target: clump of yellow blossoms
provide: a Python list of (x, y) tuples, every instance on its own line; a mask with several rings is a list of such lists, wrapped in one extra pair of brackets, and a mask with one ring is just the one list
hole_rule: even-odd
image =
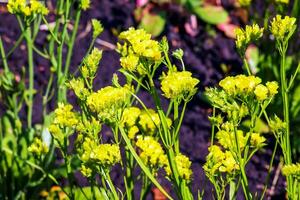
[(276, 0), (277, 3), (288, 4), (289, 4), (289, 0)]
[(96, 71), (97, 73), (99, 63), (102, 57), (102, 51), (96, 48), (94, 48), (92, 52), (86, 57), (85, 57), (83, 62), (84, 64), (81, 68), (81, 73), (83, 77), (84, 78), (88, 78), (93, 79), (95, 77)]
[(137, 126), (137, 122), (141, 113), (141, 111), (139, 108), (135, 107), (129, 107), (124, 109), (121, 122), (123, 126), (127, 129), (129, 139), (134, 139), (136, 134), (139, 132), (139, 128)]
[(238, 75), (234, 77), (230, 76), (220, 81), (219, 85), (224, 89), (227, 94), (235, 96), (243, 96), (252, 95), (254, 94), (259, 101), (263, 101), (274, 96), (274, 95), (278, 93), (278, 86), (277, 82), (273, 81), (274, 82), (267, 82), (266, 85), (260, 84), (262, 80), (258, 77), (252, 76)]
[(160, 167), (162, 167), (167, 161), (168, 163), (167, 158), (159, 142), (156, 141), (153, 137), (149, 136), (144, 136), (146, 137), (140, 136), (139, 136), (137, 140), (136, 145), (141, 151), (139, 155), (140, 155), (141, 158), (145, 165), (149, 166), (152, 170), (156, 170)]
[(87, 97), (87, 105), (90, 109), (93, 112), (98, 114), (100, 118), (104, 119), (111, 119), (116, 116), (118, 112), (126, 103), (130, 95), (129, 91), (126, 87), (122, 87), (118, 88), (117, 87), (107, 86), (94, 93)]
[(58, 106), (58, 108), (54, 111), (55, 115), (55, 117), (52, 123), (49, 128), (49, 130), (53, 137), (59, 141), (61, 143), (63, 142), (64, 138), (68, 136), (64, 134), (67, 128), (70, 131), (74, 129), (78, 122), (78, 119), (77, 114), (72, 111), (73, 107), (72, 105), (68, 104), (59, 103)]
[(286, 126), (287, 126), (286, 122), (283, 122), (279, 117), (275, 115), (275, 117), (274, 118), (270, 120), (269, 125), (271, 129), (273, 132), (282, 134), (283, 133), (286, 131)]
[(90, 0), (81, 0), (80, 2), (80, 6), (82, 9), (83, 10), (88, 10), (86, 9), (90, 8)]
[(93, 35), (94, 40), (96, 38), (102, 33), (104, 29), (100, 21), (96, 20), (97, 19), (92, 19)]
[(121, 55), (120, 61), (122, 68), (131, 72), (135, 72), (136, 70), (141, 74), (145, 74), (146, 69), (143, 68), (143, 61), (146, 60), (149, 62), (153, 62), (160, 61), (162, 57), (159, 43), (156, 41), (151, 39), (151, 34), (148, 34), (145, 30), (141, 29), (136, 29), (131, 27), (130, 29), (119, 34), (119, 39), (123, 42), (122, 46), (119, 42), (118, 45), (118, 50)]
[(206, 174), (209, 178), (216, 175), (216, 173), (228, 173), (229, 175), (233, 175), (235, 171), (237, 171), (240, 169), (238, 164), (235, 160), (231, 152), (227, 151), (223, 152), (220, 147), (216, 145), (212, 145), (209, 149), (209, 153), (206, 158), (206, 162), (203, 168)]
[(121, 161), (121, 155), (119, 147), (117, 144), (99, 144), (94, 138), (86, 137), (83, 141), (82, 146), (79, 150), (80, 155), (80, 159), (82, 160), (84, 166), (83, 171), (88, 174), (88, 170), (89, 171), (86, 167), (91, 168), (95, 168), (102, 167), (106, 169), (108, 169)]
[(76, 96), (77, 97), (81, 100), (85, 100), (90, 93), (88, 89), (85, 86), (84, 79), (80, 78), (72, 78), (71, 80), (67, 82), (67, 86), (74, 91), (74, 92)]
[(296, 28), (296, 18), (287, 16), (286, 15), (283, 19), (281, 15), (276, 15), (276, 17), (274, 17), (271, 23), (270, 30), (271, 32), (277, 40), (282, 41), (283, 41), (289, 38), (294, 32)]
[[(88, 137), (93, 137), (97, 138), (98, 135), (97, 135), (101, 130), (102, 126), (100, 122), (93, 117), (91, 119), (87, 120), (88, 119), (83, 119), (79, 121), (76, 127), (76, 131), (79, 133), (78, 137), (83, 137), (83, 135), (90, 136)], [(78, 140), (84, 139), (82, 138), (78, 138)]]
[(235, 29), (236, 39), (236, 46), (240, 53), (244, 53), (245, 49), (247, 48), (249, 44), (257, 40), (262, 37), (264, 29), (259, 27), (257, 24), (253, 24), (252, 26), (247, 25), (245, 29), (239, 28)]
[(238, 0), (239, 4), (240, 5), (244, 7), (249, 6), (251, 4), (252, 0)]
[(38, 138), (34, 138), (34, 142), (28, 147), (28, 151), (37, 155), (38, 156), (40, 156), (44, 154), (48, 153), (49, 149), (47, 145), (42, 140)]
[[(188, 182), (191, 180), (192, 173), (191, 166), (192, 162), (190, 161), (188, 157), (182, 154), (177, 154), (175, 158), (175, 163), (176, 163), (179, 176), (179, 177)], [(167, 176), (170, 176), (172, 173), (171, 169), (168, 163), (165, 168), (165, 169)]]
[(189, 99), (195, 94), (197, 90), (196, 86), (199, 82), (199, 80), (195, 78), (192, 77), (192, 73), (187, 71), (184, 71), (180, 72), (170, 72), (162, 77), (161, 86), (161, 88), (163, 92), (165, 97), (171, 99), (185, 99), (185, 100)]
[[(142, 131), (146, 134), (149, 135), (153, 135), (156, 133), (157, 129), (161, 124), (161, 122), (158, 113), (157, 113), (153, 110), (152, 109), (148, 109), (148, 111), (142, 111), (140, 115), (139, 116), (138, 125), (141, 130)], [(169, 128), (170, 127), (172, 123), (171, 119), (167, 118), (167, 123)]]
[(287, 177), (290, 176), (292, 176), (296, 178), (300, 179), (300, 163), (295, 164), (285, 165), (284, 165), (282, 169), (282, 174)]
[(30, 0), (28, 4), (26, 0), (9, 0), (7, 6), (9, 12), (13, 14), (22, 15), (26, 17), (30, 17), (36, 14), (38, 14), (47, 15), (49, 11), (42, 3), (36, 0)]

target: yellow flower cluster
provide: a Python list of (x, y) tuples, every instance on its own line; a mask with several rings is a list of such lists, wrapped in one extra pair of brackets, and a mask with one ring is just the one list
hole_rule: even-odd
[(285, 165), (284, 165), (282, 169), (282, 174), (287, 177), (290, 176), (292, 176), (296, 178), (300, 178), (300, 163), (295, 164)]
[(121, 122), (123, 126), (127, 129), (128, 133), (129, 140), (130, 139), (134, 139), (136, 134), (139, 132), (139, 128), (137, 126), (137, 122), (141, 113), (141, 111), (139, 108), (135, 107), (129, 107), (124, 109)]
[(86, 9), (90, 8), (90, 0), (81, 0), (80, 2), (80, 6), (82, 10), (88, 10)]
[[(154, 110), (150, 109), (148, 109), (148, 112), (144, 111), (142, 111), (139, 117), (139, 119), (138, 124), (141, 130), (142, 131), (146, 134), (149, 135), (153, 135), (156, 133), (157, 129), (161, 124), (161, 122), (159, 116)], [(169, 128), (172, 124), (172, 123), (171, 119), (167, 118), (167, 124)]]
[(256, 133), (251, 133), (250, 143), (252, 147), (259, 148), (265, 145), (266, 138), (262, 136), (260, 135), (262, 134)]
[(239, 4), (240, 5), (244, 7), (246, 7), (250, 5), (252, 1), (253, 0), (238, 0)]
[(34, 138), (34, 142), (28, 147), (28, 151), (37, 155), (38, 156), (40, 156), (44, 154), (48, 153), (49, 149), (47, 145), (42, 140), (38, 138)]
[(126, 103), (130, 94), (127, 88), (123, 87), (118, 88), (110, 86), (108, 86), (103, 88), (98, 91), (91, 94), (87, 99), (87, 104), (91, 111), (97, 113), (101, 118), (105, 119), (109, 119), (112, 117), (116, 116), (117, 113)]
[(289, 0), (276, 0), (277, 3), (288, 4), (289, 4)]
[(94, 136), (96, 138), (98, 133), (100, 132), (102, 127), (100, 122), (93, 117), (90, 120), (84, 119), (79, 122), (76, 127), (76, 131), (80, 132), (79, 133), (87, 135), (91, 137)]
[(146, 31), (142, 29), (136, 29), (132, 27), (128, 30), (121, 33), (120, 32), (119, 38), (129, 44), (133, 51), (138, 57), (142, 57), (157, 61), (161, 59), (161, 53), (160, 49), (159, 44), (156, 40), (151, 40), (151, 34), (147, 33)]
[(68, 104), (59, 103), (58, 106), (58, 108), (54, 111), (55, 115), (55, 117), (52, 123), (49, 128), (49, 130), (53, 137), (59, 141), (62, 142), (65, 136), (63, 131), (65, 128), (74, 129), (78, 122), (78, 119), (77, 114), (72, 111), (73, 107), (72, 105)]
[(274, 17), (271, 23), (270, 30), (271, 32), (277, 40), (281, 40), (282, 41), (291, 36), (295, 30), (296, 28), (296, 18), (287, 16), (286, 15), (283, 19), (281, 15), (276, 15), (276, 17)]
[[(221, 130), (217, 132), (216, 137), (217, 138), (219, 143), (226, 149), (232, 148), (235, 149), (237, 148), (236, 145), (235, 135), (234, 132), (230, 132), (223, 130)], [(242, 130), (237, 130), (236, 136), (237, 134), (237, 140), (239, 143), (239, 145), (240, 149), (244, 149), (245, 146), (247, 142), (245, 136), (244, 138), (244, 134)]]
[(120, 162), (121, 158), (120, 150), (118, 145), (114, 144), (98, 144), (94, 139), (87, 137), (84, 141), (82, 145), (82, 150), (83, 152), (81, 156), (80, 155), (81, 160), (85, 163), (95, 164), (100, 165), (104, 167), (110, 167)]
[(145, 165), (150, 166), (151, 169), (155, 170), (164, 165), (168, 162), (167, 159), (167, 158), (159, 142), (156, 141), (153, 137), (149, 136), (144, 136), (146, 137), (139, 136), (137, 140), (136, 145), (141, 151), (140, 154), (140, 156), (143, 161)]
[(90, 93), (88, 89), (85, 86), (84, 80), (81, 78), (72, 78), (71, 80), (67, 82), (67, 87), (68, 85), (69, 89), (73, 90), (76, 96), (77, 97), (81, 100), (85, 100)]
[(266, 85), (260, 84), (262, 80), (258, 77), (252, 76), (238, 75), (233, 77), (231, 76), (227, 77), (224, 79), (220, 81), (219, 85), (224, 89), (227, 94), (235, 96), (236, 95), (240, 96), (255, 95), (258, 101), (263, 101), (274, 96), (278, 91), (278, 86), (277, 82), (273, 81), (274, 82), (267, 82)]
[(240, 169), (238, 164), (235, 160), (231, 152), (227, 151), (223, 152), (220, 147), (216, 145), (212, 145), (209, 149), (209, 153), (206, 158), (206, 162), (203, 168), (205, 172), (208, 177), (215, 176), (215, 174), (219, 172), (222, 173), (226, 173), (231, 174)]
[[(192, 162), (190, 161), (188, 157), (182, 154), (177, 154), (175, 158), (175, 162), (177, 166), (178, 174), (179, 172), (179, 177), (187, 181), (188, 183), (191, 179), (192, 173), (191, 166)], [(172, 173), (171, 169), (168, 163), (165, 167), (165, 168), (166, 173), (169, 177)]]
[(90, 54), (86, 57), (84, 59), (84, 64), (81, 68), (81, 73), (84, 78), (94, 78), (95, 75), (98, 69), (98, 66), (100, 61), (102, 57), (102, 51), (96, 48), (94, 48)]
[(146, 59), (153, 62), (161, 60), (162, 57), (159, 43), (156, 41), (151, 39), (151, 34), (148, 34), (145, 30), (141, 29), (135, 29), (131, 27), (126, 31), (119, 34), (119, 39), (125, 43), (122, 45), (118, 43), (118, 50), (121, 55), (120, 63), (122, 67), (126, 70), (134, 72), (137, 70), (140, 74), (145, 74), (145, 70), (140, 62), (141, 60)]
[(13, 14), (17, 14), (22, 15), (26, 17), (29, 17), (34, 15), (37, 14), (47, 15), (49, 11), (42, 3), (36, 0), (30, 0), (28, 5), (26, 0), (9, 0), (7, 6), (9, 12)]
[(104, 30), (102, 25), (101, 22), (95, 19), (92, 19), (93, 35), (93, 37), (94, 39), (98, 37), (103, 31)]
[(253, 24), (252, 26), (247, 25), (245, 29), (239, 28), (235, 29), (236, 39), (236, 45), (237, 49), (244, 53), (245, 50), (250, 43), (255, 41), (262, 37), (264, 29), (259, 27), (257, 24)]
[(199, 82), (199, 80), (195, 78), (192, 77), (192, 73), (187, 71), (184, 71), (180, 72), (170, 72), (162, 77), (161, 86), (161, 88), (166, 98), (175, 99), (188, 99), (193, 96), (196, 92), (197, 90), (196, 86)]
[(83, 175), (83, 176), (88, 177), (90, 177), (92, 174), (92, 169), (83, 164), (82, 163), (80, 170)]
[(279, 117), (275, 115), (275, 117), (274, 118), (270, 120), (269, 125), (272, 131), (274, 131), (276, 133), (284, 133), (286, 129), (287, 125), (285, 121), (284, 123)]

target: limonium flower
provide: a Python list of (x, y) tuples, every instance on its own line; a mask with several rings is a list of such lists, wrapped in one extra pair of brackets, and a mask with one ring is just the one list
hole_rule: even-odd
[(99, 63), (102, 57), (102, 51), (97, 48), (94, 48), (90, 54), (86, 57), (85, 57), (83, 62), (84, 64), (81, 68), (81, 73), (84, 78), (94, 78), (96, 73), (98, 69)]
[(115, 117), (119, 109), (123, 108), (127, 101), (130, 95), (129, 91), (127, 88), (123, 87), (118, 88), (116, 87), (108, 86), (103, 88), (98, 91), (91, 94), (87, 99), (87, 104), (91, 111), (98, 114), (103, 120), (108, 119), (108, 121), (111, 117)]
[[(154, 110), (150, 109), (149, 108), (147, 113), (147, 111), (142, 111), (140, 115), (139, 116), (138, 125), (141, 130), (142, 131), (146, 134), (149, 135), (153, 135), (155, 134), (158, 127), (160, 126), (161, 122), (159, 116)], [(167, 123), (169, 127), (170, 127), (172, 123), (171, 119), (167, 118)]]
[(141, 114), (141, 110), (139, 108), (135, 107), (129, 107), (124, 109), (121, 121), (121, 124), (126, 128), (128, 132), (128, 136), (130, 139), (134, 139), (136, 134), (139, 132), (139, 128), (137, 126), (138, 119), (140, 114)]
[(125, 31), (121, 33), (120, 32), (119, 39), (125, 41), (132, 48), (133, 52), (134, 53), (139, 57), (143, 57), (152, 60), (157, 61), (161, 59), (161, 53), (159, 45), (160, 44), (156, 41), (151, 39), (151, 34), (147, 33), (144, 29), (136, 29), (132, 27), (131, 27), (126, 31)]
[(193, 96), (196, 92), (197, 90), (196, 86), (199, 82), (199, 80), (195, 78), (192, 77), (192, 73), (187, 71), (183, 71), (181, 72), (170, 72), (166, 75), (163, 75), (161, 83), (161, 90), (163, 91), (163, 95), (167, 98), (174, 99), (188, 99)]
[(251, 4), (252, 0), (238, 0), (239, 4), (244, 7), (249, 6)]
[[(192, 162), (190, 161), (188, 157), (182, 154), (177, 154), (175, 158), (175, 163), (176, 163), (179, 176), (181, 178), (187, 181), (188, 183), (191, 179), (192, 173), (191, 166)], [(170, 176), (172, 173), (171, 169), (168, 163), (165, 168), (165, 169), (167, 176)]]
[(249, 44), (257, 40), (262, 37), (264, 29), (259, 27), (257, 24), (253, 24), (252, 26), (247, 25), (245, 29), (239, 28), (235, 29), (236, 39), (236, 46), (238, 50), (242, 53), (245, 53), (245, 49), (247, 48)]
[(139, 135), (136, 144), (136, 145), (141, 151), (139, 155), (144, 163), (146, 165), (150, 167), (151, 169), (156, 170), (160, 167), (161, 167), (167, 162), (167, 158), (159, 142), (156, 141), (153, 137), (149, 136), (144, 136), (146, 137), (140, 136)]
[(266, 85), (268, 89), (270, 95), (274, 95), (278, 93), (278, 89), (279, 87), (277, 82), (275, 81), (271, 81), (273, 82), (267, 82)]
[(83, 10), (88, 10), (86, 9), (90, 8), (90, 0), (80, 0), (80, 6), (82, 9)]
[(121, 57), (120, 59), (120, 63), (123, 68), (129, 71), (135, 71), (139, 63), (139, 57), (133, 54), (129, 54), (129, 55), (125, 57)]
[(296, 18), (292, 17), (286, 16), (284, 18), (280, 15), (276, 15), (276, 17), (274, 17), (271, 23), (270, 30), (271, 32), (277, 40), (282, 41), (289, 38), (294, 32), (296, 28)]
[(114, 144), (98, 144), (98, 142), (94, 139), (87, 137), (86, 137), (82, 145), (82, 153), (80, 157), (81, 160), (86, 163), (96, 164), (106, 168), (108, 168), (120, 162), (121, 158), (120, 150), (118, 145)]
[(40, 156), (44, 154), (48, 153), (49, 149), (47, 145), (42, 140), (38, 138), (34, 138), (34, 140), (32, 144), (28, 147), (28, 151), (38, 156)]
[(28, 4), (26, 0), (8, 0), (8, 2), (7, 7), (9, 12), (13, 14), (22, 15), (26, 17), (31, 17), (36, 14), (38, 14), (47, 15), (49, 11), (48, 10), (40, 1), (34, 0), (30, 0)]
[(101, 22), (95, 19), (92, 19), (93, 35), (93, 37), (94, 39), (98, 37), (103, 31), (104, 30), (102, 25)]

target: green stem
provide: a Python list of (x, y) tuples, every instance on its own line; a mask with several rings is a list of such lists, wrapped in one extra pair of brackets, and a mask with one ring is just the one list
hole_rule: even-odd
[(4, 66), (4, 70), (7, 71), (9, 71), (9, 69), (6, 58), (5, 53), (5, 51), (3, 45), (1, 35), (0, 38), (0, 50), (2, 61)]
[(134, 178), (133, 174), (134, 164), (134, 160), (132, 154), (127, 149), (126, 154), (126, 185), (127, 183), (126, 191), (127, 199), (135, 199), (134, 196)]
[(34, 72), (33, 53), (33, 42), (31, 38), (31, 28), (29, 27), (27, 27), (25, 31), (26, 31), (25, 36), (26, 41), (27, 45), (28, 55), (29, 75), (29, 84), (28, 91), (29, 89), (28, 100), (28, 105), (27, 122), (28, 128), (31, 128), (32, 126), (32, 115), (33, 103), (34, 85)]
[(118, 200), (119, 198), (118, 194), (114, 185), (111, 179), (109, 172), (105, 172), (104, 169), (101, 169), (102, 175), (104, 176), (107, 183), (113, 195), (114, 199), (114, 200)]
[[(215, 125), (213, 122), (211, 130), (211, 145), (210, 143), (211, 147), (214, 143), (215, 131)], [(216, 109), (214, 105), (213, 108), (213, 116), (211, 117), (215, 118), (216, 114)]]
[(244, 66), (246, 69), (248, 75), (251, 75), (251, 71), (247, 60), (245, 57), (245, 55), (243, 59)]

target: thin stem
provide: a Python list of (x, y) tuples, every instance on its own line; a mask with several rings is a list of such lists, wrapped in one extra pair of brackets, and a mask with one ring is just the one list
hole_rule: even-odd
[(251, 75), (251, 71), (247, 60), (245, 57), (245, 55), (243, 59), (244, 66), (246, 69), (248, 75)]
[(28, 100), (28, 105), (27, 122), (28, 128), (31, 128), (32, 126), (32, 115), (33, 103), (34, 85), (34, 72), (33, 53), (33, 42), (31, 36), (31, 28), (29, 27), (27, 27), (25, 31), (26, 31), (25, 36), (26, 41), (27, 45), (28, 55), (29, 75), (29, 84), (28, 91), (29, 89)]
[(0, 37), (0, 50), (1, 56), (3, 63), (5, 71), (9, 71), (9, 69), (6, 58), (5, 53), (5, 51), (3, 45), (1, 35)]
[[(215, 129), (215, 125), (213, 122), (211, 130), (211, 147), (214, 143)], [(213, 108), (213, 116), (211, 117), (215, 118), (216, 114), (216, 109), (214, 105)]]

